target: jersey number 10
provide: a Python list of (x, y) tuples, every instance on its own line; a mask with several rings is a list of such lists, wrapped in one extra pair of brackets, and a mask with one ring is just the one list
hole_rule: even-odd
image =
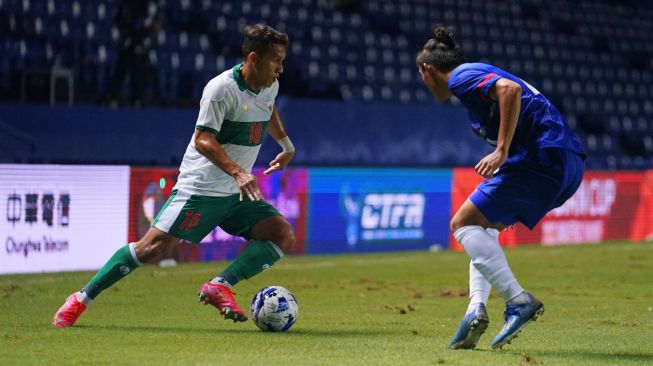
[(251, 124), (250, 129), (249, 144), (253, 144), (255, 145), (260, 143), (260, 140), (262, 135), (263, 127), (263, 123), (259, 122)]

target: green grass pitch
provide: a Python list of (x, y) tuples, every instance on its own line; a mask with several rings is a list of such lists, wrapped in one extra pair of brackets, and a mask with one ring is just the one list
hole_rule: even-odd
[(446, 251), (436, 253), (418, 252), (357, 255), (292, 257), (284, 259), (267, 272), (238, 285), (236, 299), (246, 309), (255, 292), (266, 285), (281, 285), (291, 290), (299, 301), (299, 320), (289, 332), (280, 334), (260, 332), (251, 321), (236, 324), (222, 320), (213, 307), (198, 304), (197, 287), (224, 267), (225, 263), (184, 264), (170, 268), (148, 266), (139, 270), (102, 294), (71, 329), (55, 329), (50, 324), (51, 317), (69, 293), (79, 289), (91, 276), (92, 272), (0, 276), (0, 365), (144, 365), (540, 365), (653, 365), (653, 243), (609, 243), (598, 245), (555, 247), (533, 246), (507, 250), (507, 257), (521, 284), (544, 302), (546, 311), (538, 321), (528, 326), (512, 344), (499, 351), (490, 350), (489, 343), (502, 326), (502, 300), (493, 291), (488, 306), (490, 325), (476, 350), (450, 351), (447, 346), (466, 308), (468, 257), (462, 253)]

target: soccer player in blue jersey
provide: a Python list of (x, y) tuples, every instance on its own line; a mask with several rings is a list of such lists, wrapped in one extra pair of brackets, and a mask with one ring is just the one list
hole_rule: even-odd
[(453, 349), (473, 349), (489, 323), (485, 307), (491, 287), (495, 288), (506, 301), (503, 328), (490, 344), (494, 348), (500, 348), (517, 336), (520, 330), (544, 312), (544, 304), (522, 288), (513, 274), (498, 241), (499, 231), (519, 221), (531, 229), (547, 212), (561, 205), (575, 193), (583, 178), (585, 152), (577, 137), (570, 129), (561, 113), (535, 88), (514, 75), (491, 65), (480, 63), (466, 63), (462, 51), (449, 30), (442, 26), (437, 26), (432, 37), (417, 54), (416, 61), (423, 82), (439, 101), (455, 95), (468, 110), (472, 129), (480, 137), (495, 147), (495, 150), (480, 160), (474, 168), (485, 179), (461, 206), (451, 221), (450, 227), (456, 239), (471, 258), (470, 269), (470, 304), (449, 347)]

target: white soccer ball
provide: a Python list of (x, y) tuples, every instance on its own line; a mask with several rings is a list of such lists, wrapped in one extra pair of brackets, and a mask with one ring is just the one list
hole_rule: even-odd
[(263, 331), (279, 332), (286, 331), (296, 322), (298, 315), (298, 305), (296, 300), (292, 293), (284, 287), (278, 286), (269, 286), (260, 290), (253, 298), (251, 304), (251, 317), (255, 324)]

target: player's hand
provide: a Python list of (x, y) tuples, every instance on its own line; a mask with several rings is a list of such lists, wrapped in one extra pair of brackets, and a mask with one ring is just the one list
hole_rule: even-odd
[(235, 179), (240, 191), (240, 201), (243, 201), (243, 194), (246, 194), (248, 198), (252, 201), (257, 201), (262, 199), (262, 195), (255, 176), (243, 170), (233, 175)]
[(264, 171), (263, 175), (268, 175), (275, 171), (281, 170), (285, 168), (293, 157), (295, 152), (282, 152), (277, 155), (275, 159), (269, 163), (269, 168)]
[(494, 173), (505, 161), (507, 157), (507, 154), (500, 150), (496, 150), (486, 156), (477, 163), (475, 167), (476, 172), (480, 175), (485, 178), (492, 178)]

